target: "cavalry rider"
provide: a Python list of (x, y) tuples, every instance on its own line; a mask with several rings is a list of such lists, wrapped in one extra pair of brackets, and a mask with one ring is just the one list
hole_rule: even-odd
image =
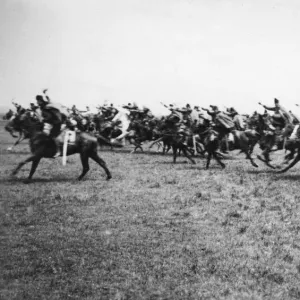
[(189, 104), (186, 104), (186, 106), (181, 108), (175, 108), (174, 110), (175, 112), (179, 112), (182, 116), (179, 121), (178, 124), (179, 128), (178, 129), (178, 133), (183, 136), (183, 144), (187, 146), (192, 125), (192, 118), (191, 116), (192, 110)]
[(237, 130), (244, 130), (245, 128), (244, 120), (243, 119), (241, 115), (232, 107), (230, 109), (229, 107), (225, 113), (225, 114), (231, 117), (232, 118), (234, 123)]
[(186, 106), (180, 109), (178, 108), (174, 109), (182, 114), (182, 119), (187, 122), (184, 122), (188, 125), (186, 126), (191, 126), (192, 124), (192, 120), (191, 116), (192, 110), (189, 104), (186, 104)]
[(128, 105), (124, 105), (123, 108), (128, 109), (130, 112), (130, 117), (131, 121), (135, 121), (136, 120), (140, 117), (139, 112), (140, 112), (139, 107), (135, 104), (137, 103), (130, 104), (132, 103), (128, 103)]
[(146, 123), (154, 117), (151, 112), (149, 108), (145, 107), (143, 107), (143, 109), (134, 110), (135, 114), (134, 116), (136, 121), (140, 122), (141, 123)]
[(33, 113), (37, 113), (37, 110), (39, 107), (33, 103), (30, 103), (30, 107), (29, 110), (33, 112)]
[(41, 111), (44, 124), (43, 132), (51, 137), (54, 141), (56, 145), (56, 153), (53, 157), (57, 157), (61, 155), (60, 146), (60, 141), (58, 138), (61, 132), (61, 125), (65, 123), (67, 118), (67, 113), (61, 105), (52, 103), (46, 93), (47, 90), (44, 90), (44, 95), (37, 95), (36, 98), (37, 103)]
[(229, 149), (228, 139), (228, 135), (233, 128), (234, 128), (234, 124), (231, 118), (227, 115), (219, 110), (217, 106), (211, 105), (210, 106), (212, 110), (211, 112), (209, 109), (203, 108), (201, 109), (205, 111), (212, 117), (212, 121), (219, 130), (216, 130), (219, 132), (219, 136), (220, 140), (225, 139), (225, 143), (226, 149), (223, 153), (228, 153)]
[(118, 112), (118, 110), (114, 107), (112, 103), (111, 102), (110, 106), (104, 106), (102, 107), (102, 111), (105, 116), (105, 120), (107, 121), (111, 121)]
[(144, 107), (141, 113), (142, 115), (143, 122), (147, 122), (153, 119), (154, 117), (154, 116), (149, 108), (145, 107)]
[(27, 111), (26, 110), (26, 109), (19, 104), (14, 102), (12, 102), (16, 108), (17, 116), (19, 116)]
[(71, 108), (71, 113), (73, 116), (77, 116), (80, 117), (80, 115), (79, 111), (76, 106), (77, 105), (73, 105)]
[(212, 110), (211, 112), (209, 109), (201, 108), (209, 114), (212, 118), (213, 124), (214, 122), (217, 127), (223, 127), (227, 129), (231, 129), (235, 126), (234, 125), (231, 119), (224, 113), (219, 110), (217, 106), (211, 105), (210, 106)]
[(25, 113), (26, 113), (26, 109), (19, 104), (14, 102), (12, 102), (16, 108), (16, 112), (13, 118), (14, 120), (14, 124), (15, 122), (16, 126), (20, 127), (22, 122), (22, 118)]
[(172, 104), (166, 105), (162, 103), (162, 105), (170, 110), (171, 114), (167, 116), (165, 121), (167, 125), (168, 130), (173, 131), (177, 131), (175, 132), (182, 136), (182, 143), (186, 146), (188, 145), (188, 141), (190, 132), (191, 123), (191, 119), (190, 115), (192, 111), (188, 103), (186, 107), (181, 108), (181, 109)]
[(280, 104), (278, 99), (274, 98), (274, 102), (275, 106), (274, 107), (270, 107), (263, 105), (262, 105), (265, 109), (270, 111), (274, 111), (274, 113), (272, 117), (273, 121), (273, 125), (277, 127), (284, 128), (286, 125), (294, 123), (293, 122), (293, 118), (291, 114)]

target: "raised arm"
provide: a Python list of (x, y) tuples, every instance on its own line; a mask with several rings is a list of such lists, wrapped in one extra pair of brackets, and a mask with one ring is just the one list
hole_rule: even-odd
[(270, 107), (263, 105), (264, 108), (271, 111), (276, 111), (276, 107)]

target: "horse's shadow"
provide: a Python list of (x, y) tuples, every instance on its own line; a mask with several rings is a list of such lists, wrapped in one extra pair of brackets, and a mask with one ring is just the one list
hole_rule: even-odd
[(278, 173), (276, 174), (275, 172), (276, 177), (274, 177), (274, 180), (287, 180), (296, 181), (300, 181), (300, 174), (296, 173), (298, 174), (290, 174)]
[(15, 154), (20, 155), (30, 155), (30, 151), (24, 151), (26, 150), (22, 151), (23, 150), (15, 151), (10, 151), (4, 150), (6, 151), (2, 151), (1, 154), (2, 155), (17, 155)]
[[(28, 183), (32, 183), (30, 184), (37, 183), (63, 183), (78, 184), (80, 181), (79, 182), (77, 178), (68, 177), (44, 178), (39, 177), (28, 180), (27, 178), (23, 178), (10, 176), (11, 177), (0, 179), (0, 184), (11, 184)], [(92, 181), (96, 181), (100, 179), (98, 178), (86, 178), (86, 180)], [(85, 181), (84, 179), (81, 181)]]
[(277, 171), (273, 169), (269, 168), (270, 169), (262, 169), (258, 168), (256, 169), (250, 169), (246, 171), (246, 173), (251, 174), (276, 174)]

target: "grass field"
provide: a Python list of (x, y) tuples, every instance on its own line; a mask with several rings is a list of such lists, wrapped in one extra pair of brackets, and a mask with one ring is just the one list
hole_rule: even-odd
[[(197, 165), (190, 165), (185, 158), (179, 156), (177, 165), (172, 164), (171, 156), (135, 154), (122, 150), (110, 151), (104, 150), (98, 151), (112, 172), (113, 180), (105, 181), (104, 171), (91, 161), (91, 169), (82, 182), (75, 180), (82, 170), (78, 155), (69, 157), (67, 167), (62, 167), (61, 158), (54, 160), (42, 160), (31, 184), (26, 185), (22, 182), (28, 175), (30, 165), (26, 165), (16, 177), (10, 177), (10, 173), (17, 163), (29, 155), (28, 142), (23, 142), (12, 154), (5, 150), (13, 141), (4, 130), (2, 122), (0, 129), (0, 179), (1, 277), (0, 299), (216, 299), (300, 299), (300, 197), (299, 192), (300, 164), (285, 174), (276, 174), (259, 162), (259, 169), (253, 168), (243, 155), (234, 154), (225, 161), (226, 169), (222, 171), (214, 160), (209, 171), (204, 170), (205, 160), (196, 157)], [(282, 152), (273, 155), (278, 161), (283, 156)]]

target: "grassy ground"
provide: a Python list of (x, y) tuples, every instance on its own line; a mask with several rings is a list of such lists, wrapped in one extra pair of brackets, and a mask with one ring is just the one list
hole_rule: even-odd
[[(83, 182), (74, 181), (82, 170), (78, 155), (71, 156), (66, 167), (61, 166), (61, 159), (41, 161), (32, 184), (26, 185), (21, 182), (28, 174), (30, 165), (25, 166), (15, 178), (8, 176), (19, 161), (29, 156), (27, 143), (20, 144), (15, 153), (9, 153), (5, 150), (12, 140), (0, 126), (0, 174), (1, 194), (0, 198), (1, 260), (0, 299), (300, 299), (300, 197), (299, 193), (300, 165), (292, 169), (286, 174), (276, 174), (261, 163), (259, 169), (254, 169), (241, 154), (225, 161), (227, 167), (222, 171), (213, 160), (211, 170), (204, 170), (204, 159), (197, 158), (197, 165), (193, 166), (187, 163), (187, 159), (179, 157), (178, 164), (173, 165), (171, 156), (140, 154), (132, 154), (119, 150), (113, 152), (100, 150), (100, 154), (112, 171), (113, 179), (107, 182), (103, 171), (92, 161), (90, 171)], [(273, 156), (279, 159), (283, 154), (278, 153)]]

